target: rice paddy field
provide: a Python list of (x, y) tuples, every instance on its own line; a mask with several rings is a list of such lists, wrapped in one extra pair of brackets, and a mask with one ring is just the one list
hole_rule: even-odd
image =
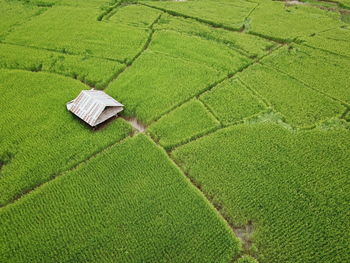
[[(350, 0), (312, 0), (290, 1), (254, 0), (0, 0), (0, 262), (140, 262), (301, 263), (350, 263)], [(102, 90), (125, 106), (121, 115), (93, 129), (67, 110), (65, 105), (82, 91), (92, 88)]]

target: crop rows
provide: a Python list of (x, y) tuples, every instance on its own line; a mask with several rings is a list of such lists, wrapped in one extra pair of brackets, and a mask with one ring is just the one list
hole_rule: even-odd
[(126, 24), (132, 26), (141, 27), (145, 27), (145, 28), (149, 27), (152, 23), (161, 13), (161, 11), (150, 8), (145, 6), (139, 5), (125, 5), (125, 6), (118, 8), (108, 20), (110, 22), (114, 22), (120, 24)]
[(199, 37), (226, 45), (226, 46), (235, 50), (249, 57), (261, 57), (274, 47), (275, 47), (276, 43), (267, 40), (262, 38), (247, 34), (243, 34), (239, 32), (231, 31), (219, 28), (215, 28), (209, 25), (201, 23), (193, 19), (188, 19), (176, 16), (173, 16), (168, 14), (164, 14), (158, 23), (155, 27), (155, 29), (160, 30), (171, 30)]
[[(68, 0), (16, 0), (16, 1), (21, 2), (26, 5), (44, 7), (65, 6), (71, 7), (86, 8), (93, 8), (100, 11), (104, 10), (104, 11), (110, 8), (115, 4), (124, 0), (76, 0), (72, 1)], [(11, 5), (14, 1), (11, 1)]]
[[(229, 74), (229, 73), (237, 70), (251, 61), (250, 59), (229, 48), (224, 43), (216, 43), (193, 36), (190, 36), (172, 31), (160, 31), (155, 33), (149, 49), (156, 52), (164, 53), (174, 57), (189, 60), (187, 61), (197, 62)], [(202, 55), (206, 53), (206, 57)]]
[(71, 55), (39, 49), (23, 47), (23, 46), (4, 44), (0, 44), (0, 67), (14, 69), (21, 69), (33, 71), (45, 71), (64, 75), (69, 77), (78, 79), (87, 84), (99, 88), (103, 88), (113, 77), (117, 73), (122, 71), (126, 66), (115, 61), (112, 61), (99, 58)]
[(3, 115), (0, 121), (0, 135), (2, 139), (0, 143), (0, 156), (10, 156), (10, 158), (0, 171), (0, 205), (3, 205), (39, 184), (46, 181), (51, 177), (65, 170), (103, 148), (127, 135), (130, 131), (130, 127), (123, 121), (116, 121), (107, 128), (95, 133), (84, 126), (70, 114), (66, 113), (65, 103), (74, 98), (85, 86), (78, 81), (46, 73), (36, 73), (12, 70), (0, 70), (0, 87), (2, 95), (0, 99), (1, 111)]
[(239, 242), (225, 223), (202, 197), (185, 179), (178, 169), (169, 160), (164, 152), (143, 135), (138, 135), (110, 149), (88, 163), (34, 192), (23, 201), (0, 210), (0, 262), (41, 261), (107, 262), (157, 262), (161, 261), (186, 262), (227, 262), (239, 252)]
[[(349, 152), (350, 144), (349, 27), (344, 9), (347, 0), (336, 0), (340, 4), (308, 1), (304, 4), (265, 0), (198, 0), (176, 1), (109, 0), (0, 0), (0, 88), (0, 262), (224, 262), (247, 263), (341, 263), (350, 261), (349, 216)], [(136, 135), (122, 117), (94, 130), (66, 110), (65, 104), (77, 96), (81, 89), (101, 88), (126, 106), (121, 116), (126, 119), (130, 117), (148, 126), (144, 134)]]
[(264, 60), (263, 63), (286, 73), (318, 92), (343, 103), (349, 104), (350, 100), (350, 82), (347, 80), (350, 73), (350, 63), (348, 58), (337, 56), (315, 49), (298, 45), (292, 45), (294, 46), (282, 48)]
[(34, 16), (39, 14), (46, 10), (43, 8), (39, 8), (34, 6), (24, 5), (18, 2), (14, 1), (10, 2), (2, 0), (0, 2), (1, 17), (0, 15), (0, 39), (2, 39), (13, 27), (22, 23)]
[(287, 123), (289, 123), (295, 126), (311, 126), (320, 121), (340, 115), (344, 111), (344, 107), (340, 103), (329, 98), (307, 87), (302, 83), (272, 68), (256, 64), (238, 75), (239, 79), (269, 101), (273, 108), (284, 115)]
[[(239, 71), (241, 68), (250, 64), (251, 60), (247, 57), (223, 45), (199, 38), (171, 31), (156, 31), (153, 36), (147, 51), (133, 63), (133, 66), (120, 75), (117, 80), (111, 83), (107, 90), (129, 106), (126, 112), (127, 115), (136, 116), (143, 122), (148, 124), (157, 119), (163, 114), (206, 90), (232, 72)], [(165, 96), (158, 96), (163, 93)], [(206, 56), (201, 55), (206, 52)], [(222, 58), (227, 58), (227, 60), (222, 60)]]
[(255, 8), (257, 4), (252, 2), (242, 0), (234, 1), (235, 2), (225, 0), (221, 1), (205, 0), (206, 1), (195, 0), (193, 1), (184, 1), (183, 3), (179, 4), (174, 1), (142, 1), (142, 3), (152, 7), (158, 8), (171, 14), (189, 18), (193, 18), (197, 20), (218, 26), (222, 25), (224, 26), (228, 26), (234, 29), (239, 30), (242, 26), (245, 19), (249, 14), (251, 10)]
[(115, 59), (124, 62), (131, 60), (138, 52), (142, 47), (148, 36), (148, 30), (121, 24), (117, 25), (110, 23), (100, 22), (96, 20), (100, 11), (98, 9), (78, 8), (62, 6), (54, 7), (32, 20), (20, 26), (16, 27), (16, 30), (7, 35), (4, 41), (8, 43), (12, 43), (55, 50), (70, 53), (82, 55), (90, 55), (110, 59)]
[(340, 14), (336, 12), (329, 12), (316, 8), (302, 5), (286, 7), (284, 2), (274, 1), (262, 1), (261, 3), (250, 16), (249, 32), (259, 35), (269, 36), (274, 39), (278, 39), (284, 41), (291, 41), (300, 36), (307, 36), (311, 34), (342, 25), (340, 18)]
[(242, 119), (256, 114), (264, 110), (266, 106), (263, 102), (257, 98), (240, 82), (236, 79), (231, 79), (222, 83), (211, 90), (203, 94), (200, 98), (215, 114), (222, 123), (226, 125), (236, 122)]
[(325, 50), (343, 56), (350, 57), (349, 44), (350, 46), (350, 28), (342, 27), (337, 28), (306, 37), (302, 38), (301, 39), (306, 45), (317, 48)]
[(196, 100), (192, 100), (182, 105), (159, 120), (150, 126), (148, 130), (153, 136), (164, 148), (169, 149), (180, 143), (183, 143), (194, 138), (206, 133), (219, 127), (220, 123), (209, 113), (200, 101)]
[(114, 81), (106, 90), (115, 97), (120, 99), (124, 104), (128, 105), (125, 110), (126, 116), (137, 116), (139, 120), (147, 124), (184, 101), (194, 96), (199, 92), (220, 78), (224, 77), (224, 74), (210, 67), (179, 58), (172, 57), (158, 52), (146, 51), (133, 63), (132, 67), (129, 68)]
[(350, 242), (347, 230), (350, 226), (348, 218), (349, 198), (349, 185), (348, 181), (350, 136), (348, 131), (341, 129), (326, 130), (318, 129), (293, 133), (276, 124), (268, 123), (241, 125), (224, 129), (176, 149), (172, 155), (207, 194), (212, 196), (220, 203), (231, 222), (237, 225), (244, 225), (251, 219), (254, 228), (252, 254), (257, 254), (260, 262), (310, 262), (306, 259), (312, 257), (312, 262), (345, 262), (350, 260), (348, 252)]

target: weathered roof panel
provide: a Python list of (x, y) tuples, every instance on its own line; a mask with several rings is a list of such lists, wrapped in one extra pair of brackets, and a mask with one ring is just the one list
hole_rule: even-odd
[(96, 90), (86, 90), (82, 92), (86, 93), (89, 96), (94, 98), (95, 100), (99, 100), (98, 101), (106, 106), (120, 106), (120, 107), (124, 106), (124, 105), (120, 103), (102, 91)]
[(91, 126), (95, 126), (112, 117), (116, 115), (123, 110), (123, 105), (102, 91), (92, 90), (82, 90), (76, 99), (67, 103), (67, 109), (89, 124)]

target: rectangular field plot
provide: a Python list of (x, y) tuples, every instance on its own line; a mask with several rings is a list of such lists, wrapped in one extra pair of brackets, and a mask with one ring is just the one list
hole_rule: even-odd
[(340, 103), (309, 88), (298, 81), (274, 69), (257, 64), (237, 75), (246, 85), (268, 100), (273, 108), (284, 115), (286, 122), (294, 126), (311, 126), (323, 120), (338, 116), (344, 111), (344, 107)]
[(113, 77), (116, 74), (126, 67), (125, 65), (117, 62), (99, 58), (71, 55), (39, 49), (7, 44), (0, 44), (0, 67), (14, 69), (22, 69), (34, 71), (45, 71), (59, 74), (78, 79), (92, 86), (99, 88), (104, 87)]
[(179, 170), (167, 157), (164, 151), (143, 135), (138, 135), (112, 147), (88, 162), (24, 197), (21, 201), (0, 210), (0, 262), (69, 262), (209, 262), (228, 262), (239, 253), (239, 242), (233, 235), (232, 231), (209, 203), (205, 201), (199, 191), (190, 184)]
[(0, 207), (19, 196), (24, 192), (28, 191), (75, 165), (97, 152), (128, 135), (131, 131), (131, 127), (125, 122), (121, 120), (115, 121), (100, 131), (93, 132), (66, 110), (65, 103), (73, 99), (81, 90), (87, 87), (78, 81), (47, 73), (37, 73), (14, 70), (0, 70), (0, 108), (2, 115), (0, 122), (0, 153), (1, 163), (5, 159), (0, 171)]
[(156, 7), (161, 9), (168, 10), (168, 12), (182, 16), (195, 18), (217, 26), (222, 25), (239, 30), (242, 27), (244, 20), (257, 4), (250, 2), (242, 0), (233, 1), (221, 0), (195, 0), (193, 1), (142, 1), (147, 5)]
[(264, 60), (263, 63), (287, 73), (297, 79), (300, 80), (312, 88), (328, 95), (344, 102), (349, 103), (350, 101), (350, 83), (349, 79), (350, 71), (350, 59), (337, 56), (318, 50), (300, 45), (294, 45), (293, 48), (284, 48), (279, 50)]
[(37, 15), (46, 10), (35, 6), (26, 5), (19, 3), (21, 2), (13, 1), (0, 0), (0, 8), (1, 12), (0, 19), (0, 41), (4, 35), (12, 29), (12, 27), (23, 23), (29, 20), (33, 16)]
[(252, 13), (250, 17), (250, 30), (251, 32), (267, 36), (272, 38), (289, 41), (301, 36), (305, 36), (328, 29), (334, 28), (343, 24), (340, 20), (340, 15), (336, 12), (332, 12), (323, 10), (313, 7), (300, 5), (287, 7), (284, 2), (270, 1), (263, 1)]
[(200, 37), (190, 36), (172, 31), (160, 31), (155, 33), (149, 48), (153, 51), (155, 51), (168, 54), (177, 58), (182, 58), (191, 61), (201, 63), (218, 70), (226, 72), (228, 74), (237, 71), (252, 61), (250, 59), (231, 49), (222, 43), (217, 43), (199, 38)]
[(122, 6), (116, 9), (116, 12), (107, 20), (110, 22), (115, 22), (121, 24), (126, 24), (131, 26), (142, 27), (149, 27), (159, 16), (162, 12), (158, 10), (146, 6), (138, 5), (125, 5), (127, 6)]
[(77, 7), (90, 8), (103, 9), (111, 5), (115, 2), (121, 0), (69, 0), (16, 0), (27, 4), (34, 5), (51, 7), (54, 6), (64, 6)]
[(148, 37), (148, 31), (144, 29), (97, 21), (100, 10), (96, 9), (88, 8), (56, 7), (52, 7), (48, 11), (23, 25), (15, 28), (17, 29), (5, 38), (5, 42), (44, 48), (70, 53), (85, 55), (91, 55), (104, 58), (115, 59), (121, 61), (129, 61), (141, 50)]
[(147, 125), (180, 104), (209, 88), (212, 84), (225, 76), (225, 74), (205, 65), (174, 57), (165, 54), (148, 51), (146, 51), (122, 74), (107, 88), (107, 92), (116, 97), (119, 101), (125, 105), (125, 109), (124, 113), (128, 116), (136, 116), (141, 121)]
[[(73, 0), (75, 1), (67, 0), (54, 0), (55, 4), (56, 5), (60, 5), (76, 7), (86, 7), (90, 8), (103, 9), (107, 7), (112, 5), (112, 4), (121, 1), (119, 0)], [(48, 1), (53, 1), (51, 0), (45, 0)], [(41, 1), (43, 0), (39, 0), (37, 1)]]
[(163, 117), (158, 121), (152, 124), (148, 129), (148, 130), (156, 140), (158, 140), (161, 145), (167, 149), (171, 148), (177, 144), (182, 143), (206, 133), (216, 128), (220, 125), (219, 123), (198, 100), (192, 100), (189, 102), (182, 105), (178, 108)]
[(338, 54), (342, 56), (347, 56), (349, 61), (350, 55), (350, 29), (344, 28), (338, 28), (327, 31), (315, 34), (315, 35), (302, 38), (306, 45), (321, 49), (332, 52)]
[(265, 109), (264, 103), (254, 96), (241, 82), (236, 79), (232, 79), (227, 81), (226, 81), (209, 91), (203, 94), (200, 98), (214, 113), (223, 124), (229, 124), (243, 119), (258, 113)]
[(210, 26), (196, 21), (197, 20), (167, 15), (169, 14), (163, 14), (158, 22), (154, 27), (155, 29), (160, 30), (171, 30), (199, 37), (224, 44), (228, 47), (233, 49), (249, 57), (259, 57), (265, 54), (272, 48), (275, 46), (275, 43), (253, 35), (230, 31)]
[(284, 262), (304, 263), (309, 262), (327, 263), (332, 262), (341, 263), (350, 261), (349, 247), (350, 239), (348, 232), (350, 228), (349, 210), (350, 133), (344, 129), (325, 130), (317, 129), (293, 133), (277, 124), (267, 123), (240, 125), (224, 129), (177, 148), (172, 154), (178, 163), (182, 163), (185, 170), (209, 196), (214, 196), (231, 222), (244, 227), (251, 222), (252, 234), (245, 237), (255, 247), (252, 252), (257, 253), (259, 262), (279, 263)]

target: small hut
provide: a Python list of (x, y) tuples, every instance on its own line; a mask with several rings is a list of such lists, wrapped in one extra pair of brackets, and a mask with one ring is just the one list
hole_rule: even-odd
[(91, 89), (93, 90), (85, 90), (81, 91), (77, 98), (71, 101), (66, 104), (67, 109), (93, 127), (103, 122), (112, 117), (117, 116), (117, 114), (123, 110), (124, 105), (120, 103), (102, 91)]

